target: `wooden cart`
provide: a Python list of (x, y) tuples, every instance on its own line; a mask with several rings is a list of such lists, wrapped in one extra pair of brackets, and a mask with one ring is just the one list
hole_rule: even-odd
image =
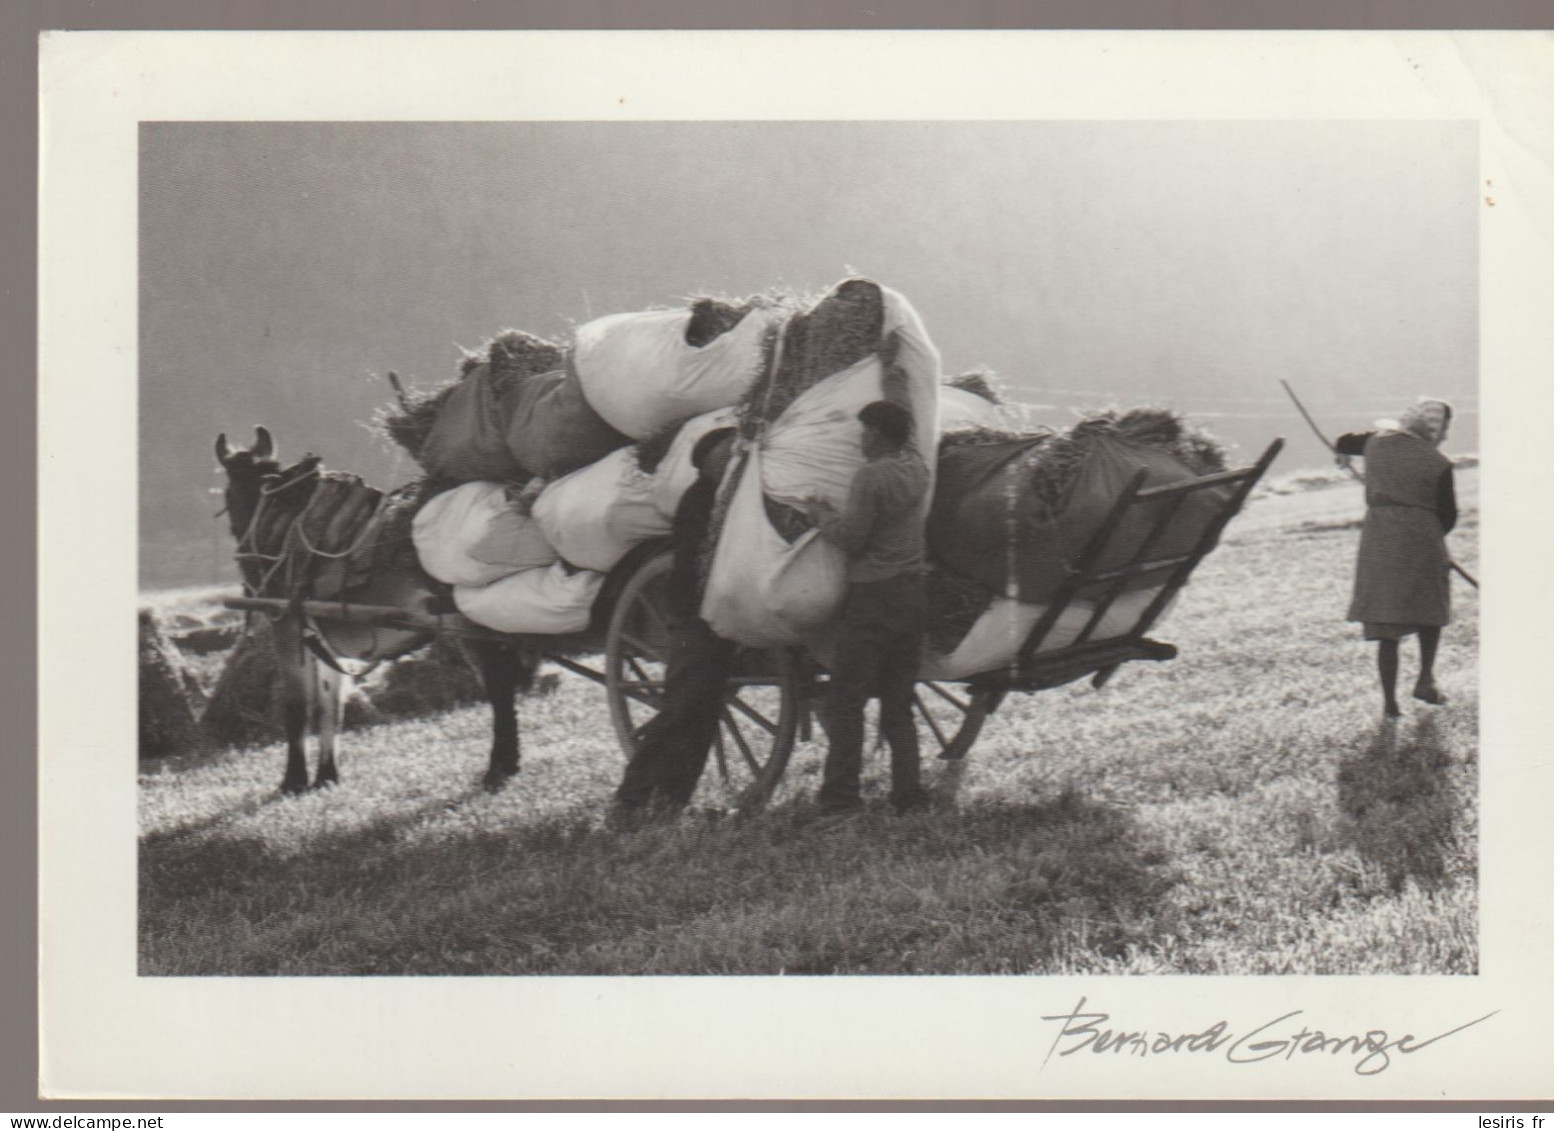
[[(952, 761), (965, 757), (985, 722), (1011, 692), (1036, 692), (1090, 676), (1099, 688), (1127, 661), (1165, 661), (1177, 655), (1174, 646), (1147, 638), (1147, 633), (1237, 512), (1283, 445), (1276, 439), (1252, 466), (1146, 489), (1142, 470), (1128, 484), (1084, 547), (1067, 564), (1065, 578), (1013, 661), (1003, 667), (958, 680), (923, 680), (913, 696), (925, 752)], [(669, 632), (664, 589), (672, 563), (672, 548), (666, 538), (638, 545), (612, 570), (595, 603), (590, 631), (561, 641), (545, 656), (566, 670), (604, 686), (615, 737), (627, 757), (661, 701)], [(780, 783), (797, 741), (810, 736), (826, 679), (824, 667), (800, 648), (739, 651), (729, 676), (722, 721), (711, 755), (732, 802), (747, 812), (761, 807)], [(348, 620), (458, 636), (506, 639), (455, 614), (315, 600), (295, 603), (265, 598), (234, 598), (225, 603), (232, 608), (276, 612), (295, 607), (317, 620)], [(1165, 557), (1153, 549), (1189, 496), (1214, 491), (1219, 500), (1190, 550)], [(1097, 641), (1090, 637), (1115, 600), (1145, 572), (1158, 593), (1127, 631)], [(1093, 611), (1075, 639), (1059, 648), (1043, 648), (1062, 614), (1080, 600)], [(1126, 520), (1142, 516), (1145, 533), (1132, 525), (1132, 552), (1118, 565), (1114, 543)], [(591, 666), (590, 657), (602, 657), (602, 667)]]
[[(913, 696), (925, 753), (949, 760), (964, 759), (987, 719), (1011, 692), (1037, 692), (1088, 677), (1100, 688), (1128, 661), (1168, 661), (1178, 653), (1174, 646), (1148, 638), (1148, 632), (1220, 536), (1283, 446), (1276, 439), (1252, 466), (1151, 488), (1144, 487), (1145, 472), (1136, 474), (1092, 535), (1067, 565), (1065, 578), (1011, 664), (959, 680), (923, 680)], [(761, 807), (779, 784), (798, 739), (808, 736), (826, 678), (823, 667), (800, 649), (742, 653), (730, 677), (723, 721), (712, 753), (721, 777), (743, 810)], [(643, 546), (617, 592), (608, 618), (604, 678), (616, 737), (629, 755), (641, 728), (656, 713), (662, 691), (668, 629), (663, 590), (672, 559), (668, 545)], [(1189, 498), (1203, 491), (1216, 500), (1193, 545), (1169, 556), (1155, 551), (1162, 536)], [(1127, 631), (1097, 641), (1091, 636), (1117, 598), (1136, 585), (1145, 573), (1156, 594)], [(1091, 612), (1076, 638), (1060, 648), (1043, 648), (1063, 614), (1080, 600)], [(1118, 533), (1126, 528), (1132, 550), (1118, 561)]]

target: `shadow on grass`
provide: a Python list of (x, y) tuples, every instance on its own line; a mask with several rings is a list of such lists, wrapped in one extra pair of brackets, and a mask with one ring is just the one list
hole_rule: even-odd
[(154, 975), (517, 974), (892, 974), (1035, 972), (1092, 967), (1159, 937), (1164, 893), (1174, 881), (1163, 854), (1149, 849), (1126, 814), (1072, 795), (1032, 805), (987, 805), (900, 819), (874, 811), (840, 827), (820, 826), (797, 804), (745, 820), (686, 820), (623, 834), (604, 832), (591, 818), (559, 817), (497, 831), (466, 827), (430, 829), (425, 811), (313, 838), (299, 851), (279, 852), (256, 836), (148, 837), (141, 850), (141, 973)]
[(1446, 856), (1454, 836), (1455, 815), (1461, 806), (1445, 772), (1453, 760), (1443, 747), (1436, 720), (1426, 713), (1406, 734), (1401, 723), (1382, 723), (1365, 750), (1344, 760), (1337, 771), (1341, 839), (1385, 871), (1391, 888), (1398, 891), (1409, 877), (1426, 887), (1438, 886), (1446, 877)]

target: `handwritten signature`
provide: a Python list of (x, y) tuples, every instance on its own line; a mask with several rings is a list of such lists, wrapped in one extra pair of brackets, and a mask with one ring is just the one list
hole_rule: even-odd
[(1042, 1021), (1062, 1023), (1042, 1065), (1043, 1069), (1055, 1054), (1062, 1058), (1086, 1051), (1096, 1054), (1144, 1056), (1178, 1053), (1223, 1055), (1229, 1063), (1242, 1065), (1315, 1054), (1354, 1057), (1353, 1070), (1357, 1075), (1370, 1076), (1384, 1072), (1393, 1062), (1393, 1054), (1411, 1055), (1494, 1016), (1497, 1010), (1422, 1041), (1411, 1033), (1396, 1037), (1381, 1028), (1343, 1035), (1332, 1035), (1294, 1019), (1303, 1016), (1304, 1010), (1293, 1010), (1237, 1036), (1225, 1019), (1194, 1032), (1173, 1033), (1157, 1030), (1107, 1028), (1112, 1016), (1106, 1012), (1086, 1011), (1086, 998), (1081, 997), (1074, 1010), (1064, 1014), (1043, 1016)]

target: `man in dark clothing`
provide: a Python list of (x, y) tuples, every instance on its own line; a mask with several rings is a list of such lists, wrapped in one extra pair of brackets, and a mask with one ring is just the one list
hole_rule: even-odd
[(670, 638), (662, 710), (643, 727), (614, 799), (615, 819), (625, 821), (650, 815), (669, 816), (683, 809), (694, 795), (723, 714), (728, 675), (737, 645), (717, 636), (700, 616), (700, 567), (716, 498), (732, 447), (733, 429), (723, 428), (704, 435), (693, 449), (692, 462), (700, 475), (679, 502), (673, 524), (674, 559), (666, 588)]
[(849, 814), (862, 809), (860, 785), (865, 704), (872, 696), (880, 700), (880, 730), (891, 750), (891, 803), (898, 812), (926, 807), (929, 798), (921, 785), (919, 748), (912, 706), (926, 616), (924, 581), (924, 499), (930, 485), (927, 467), (910, 442), (914, 423), (909, 409), (889, 401), (875, 401), (859, 411), (866, 463), (858, 470), (842, 512), (817, 499), (810, 502), (809, 511), (824, 538), (848, 554), (848, 590), (840, 613), (837, 641), (833, 655), (827, 716), (829, 747), (818, 804), (823, 814)]

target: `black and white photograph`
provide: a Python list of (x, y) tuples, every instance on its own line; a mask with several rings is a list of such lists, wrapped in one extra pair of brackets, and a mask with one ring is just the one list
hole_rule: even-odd
[[(116, 132), (117, 323), (75, 332), (113, 340), (112, 394), (48, 384), (131, 460), (94, 469), (133, 510), (101, 521), (98, 537), (120, 537), (98, 647), (130, 692), (111, 767), (116, 896), (131, 1000), (175, 994), (196, 1043), (284, 993), (332, 1032), (389, 1030), (400, 993), (516, 1062), (543, 1031), (491, 1033), (496, 999), (556, 1004), (587, 986), (624, 997), (637, 1051), (727, 995), (800, 1035), (811, 1012), (897, 993), (965, 1003), (942, 1032), (974, 1027), (978, 1001), (1012, 1042), (984, 1068), (951, 1075), (979, 1094), (1081, 1091), (1104, 1068), (1103, 1094), (1168, 1094), (1206, 1062), (1235, 1067), (1226, 1094), (1419, 1094), (1469, 1073), (1515, 1002), (1489, 964), (1517, 863), (1486, 864), (1486, 828), (1523, 739), (1479, 710), (1497, 641), (1480, 635), (1480, 578), (1516, 578), (1480, 552), (1480, 470), (1506, 491), (1480, 411), (1519, 411), (1485, 273), (1494, 210), (1547, 202), (1501, 158), (1503, 130), (1457, 108), (1338, 114), (1319, 96), (1309, 112), (1151, 112), (1150, 83), (1097, 114), (1044, 104), (1038, 79), (997, 117), (837, 99), (830, 113), (638, 110), (601, 63), (571, 116), (525, 108), (521, 91), (461, 117), (385, 95), (381, 114), (288, 97), (261, 116), (246, 94), (206, 116), (149, 105)], [(897, 1064), (764, 1066), (755, 1044), (719, 1055), (751, 1071), (703, 1081), (710, 1094), (915, 1095), (940, 1085)], [(674, 1072), (469, 1081), (432, 1063), (373, 1085), (381, 1095), (635, 1095), (696, 1088)], [(364, 1077), (311, 1069), (260, 1082), (234, 1058), (182, 1082), (193, 1095), (329, 1094)], [(1442, 37), (1339, 50), (1400, 84), (1462, 62)], [(438, 50), (443, 74), (480, 49), (553, 77), (576, 41), (482, 35)], [(942, 84), (1045, 57), (1005, 39), (944, 43)], [(840, 1028), (929, 1043), (940, 1025), (902, 1000)], [(693, 59), (721, 44), (646, 35), (620, 49), (627, 76), (659, 43)], [(93, 525), (76, 468), (44, 522)], [(1487, 544), (1515, 547), (1517, 510), (1486, 498)], [(879, 43), (898, 81), (932, 49)], [(62, 161), (55, 216), (81, 211)], [(108, 1092), (140, 1086), (110, 1069)]]

